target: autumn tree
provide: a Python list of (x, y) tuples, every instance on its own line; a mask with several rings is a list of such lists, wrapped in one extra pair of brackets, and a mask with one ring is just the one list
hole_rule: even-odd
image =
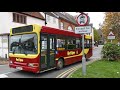
[(116, 38), (116, 40), (120, 42), (120, 12), (106, 12), (105, 15), (105, 20), (102, 26), (102, 31), (105, 38), (107, 41), (107, 37), (111, 30), (113, 32)]
[(100, 35), (99, 35), (97, 30), (94, 28), (93, 27), (94, 33), (94, 41), (99, 41), (100, 39)]

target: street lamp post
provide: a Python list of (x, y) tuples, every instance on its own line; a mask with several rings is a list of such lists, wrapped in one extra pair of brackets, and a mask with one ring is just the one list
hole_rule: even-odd
[(47, 23), (46, 18), (46, 11), (45, 14), (45, 27)]

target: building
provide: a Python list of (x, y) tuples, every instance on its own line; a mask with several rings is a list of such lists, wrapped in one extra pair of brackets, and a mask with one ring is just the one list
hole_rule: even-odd
[(104, 37), (102, 32), (101, 29), (99, 29), (97, 30), (99, 35), (100, 35), (100, 40), (98, 42), (99, 45), (103, 45), (104, 43)]
[(57, 28), (59, 28), (59, 16), (58, 16), (52, 12), (39, 12), (42, 14), (46, 21), (45, 24), (45, 26)]
[(78, 26), (76, 22), (74, 17), (71, 15), (67, 13), (63, 12), (52, 12), (55, 14), (58, 16), (59, 16), (59, 28), (62, 29), (66, 30), (73, 31), (75, 30), (75, 26)]
[(38, 12), (0, 12), (0, 24), (1, 22), (0, 29), (0, 57), (4, 58), (8, 58), (8, 53), (9, 45), (8, 47), (9, 43), (9, 38), (10, 28), (16, 27), (18, 26), (22, 26), (32, 24), (38, 24), (45, 25), (45, 18)]
[(10, 28), (14, 28), (14, 27), (27, 25), (34, 24), (38, 24), (47, 26), (55, 28), (57, 28), (65, 30), (74, 31), (76, 26), (78, 26), (77, 21), (76, 23), (75, 17), (67, 13), (63, 12), (0, 12), (0, 24), (1, 22), (0, 29), (0, 52), (1, 50), (0, 55), (0, 57), (4, 58), (8, 58), (9, 42), (9, 38)]

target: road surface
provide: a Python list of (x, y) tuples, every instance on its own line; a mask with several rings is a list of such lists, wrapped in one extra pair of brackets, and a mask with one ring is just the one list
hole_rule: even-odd
[[(57, 69), (49, 71), (42, 73), (36, 74), (28, 72), (18, 70), (11, 68), (10, 69), (8, 65), (0, 65), (0, 78), (55, 78), (59, 76), (60, 74), (64, 72), (65, 74), (65, 71), (72, 68), (76, 66), (78, 66), (83, 63), (79, 62), (68, 66), (65, 66), (63, 69), (59, 70), (55, 70)], [(100, 46), (94, 48), (93, 53), (93, 55), (88, 62), (90, 62), (92, 60), (97, 58), (98, 59), (102, 58), (101, 57), (101, 53), (102, 45), (98, 45)]]

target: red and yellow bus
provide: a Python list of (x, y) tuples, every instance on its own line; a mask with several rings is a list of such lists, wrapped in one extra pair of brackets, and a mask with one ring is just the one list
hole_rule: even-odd
[[(34, 25), (29, 25), (20, 27), (12, 28), (10, 31), (9, 53), (9, 60), (10, 60), (9, 64), (10, 68), (14, 68), (26, 71), (35, 72), (33, 73), (38, 73), (50, 70), (55, 68), (59, 69), (63, 68), (66, 65), (72, 64), (74, 63), (82, 60), (82, 38), (80, 34), (76, 34), (73, 32), (68, 31), (66, 30), (62, 30), (54, 28), (44, 26), (33, 24)], [(84, 45), (85, 43), (85, 50), (84, 48), (86, 60), (92, 56), (92, 37), (88, 35), (84, 35), (85, 39)]]

